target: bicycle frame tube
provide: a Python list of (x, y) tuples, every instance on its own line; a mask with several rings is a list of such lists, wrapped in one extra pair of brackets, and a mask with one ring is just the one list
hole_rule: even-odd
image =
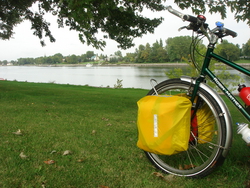
[(199, 86), (200, 81), (203, 81), (205, 76), (207, 75), (220, 89), (227, 97), (239, 110), (247, 119), (249, 122), (250, 120), (250, 116), (245, 109), (241, 104), (234, 96), (224, 85), (212, 72), (209, 68), (209, 63), (210, 65), (211, 58), (213, 58), (221, 62), (226, 65), (227, 65), (244, 74), (250, 76), (250, 71), (247, 69), (222, 57), (218, 55), (213, 52), (214, 48), (210, 46), (210, 48), (208, 48), (204, 62), (201, 72), (201, 78), (198, 78), (198, 83), (196, 80), (196, 83), (194, 87), (194, 94), (196, 91), (195, 87), (196, 88), (200, 87)]
[(212, 57), (231, 67), (239, 71), (239, 72), (243, 72), (242, 73), (247, 75), (250, 76), (250, 71), (247, 69), (228, 60), (212, 52), (211, 54), (211, 58)]
[(223, 84), (209, 69), (206, 69), (206, 73), (211, 79), (223, 92), (229, 99), (240, 111), (247, 119), (249, 122), (250, 120), (250, 116), (246, 111), (245, 109), (241, 104)]

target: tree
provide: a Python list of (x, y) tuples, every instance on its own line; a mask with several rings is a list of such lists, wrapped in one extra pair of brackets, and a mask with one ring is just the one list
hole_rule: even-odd
[(190, 45), (192, 41), (192, 38), (189, 36), (178, 36), (180, 37), (168, 38), (166, 41), (167, 46), (166, 47), (168, 56), (169, 56), (170, 61), (182, 61), (183, 57), (184, 58), (188, 59), (190, 52)]
[(107, 55), (101, 54), (99, 56), (99, 60), (101, 61), (105, 61), (107, 59)]
[(143, 63), (146, 61), (142, 58), (144, 57), (142, 56), (145, 49), (145, 46), (141, 44), (140, 46), (139, 44), (138, 50), (137, 48), (135, 53), (137, 54), (136, 60), (136, 63)]
[(160, 39), (160, 42), (157, 41), (153, 44), (150, 57), (152, 62), (158, 63), (161, 62), (166, 62), (168, 60), (167, 51), (164, 49), (162, 39)]
[(250, 12), (250, 8), (249, 10), (250, 5), (250, 1), (242, 0), (217, 0), (219, 1), (211, 0), (205, 0), (207, 1), (201, 0), (194, 0), (196, 1), (188, 0), (175, 0), (175, 3), (182, 9), (191, 8), (193, 12), (197, 15), (203, 13), (207, 11), (211, 13), (216, 13), (216, 12), (220, 13), (222, 18), (226, 18), (227, 11), (227, 7), (233, 12), (236, 20), (239, 21), (247, 21), (247, 24), (250, 25), (250, 16), (249, 18)]
[(44, 45), (43, 37), (49, 37), (51, 42), (55, 42), (55, 39), (51, 32), (49, 27), (50, 25), (44, 18), (45, 13), (50, 13), (57, 17), (57, 21), (60, 27), (68, 26), (70, 30), (74, 30), (78, 32), (80, 41), (84, 43), (87, 42), (88, 45), (92, 45), (97, 48), (101, 48), (105, 46), (106, 42), (95, 37), (100, 30), (105, 33), (104, 38), (110, 38), (118, 42), (120, 47), (124, 49), (133, 46), (133, 37), (140, 37), (148, 32), (153, 33), (155, 27), (156, 27), (162, 22), (162, 18), (155, 18), (151, 19), (143, 16), (141, 13), (145, 8), (155, 11), (159, 11), (164, 10), (163, 0), (116, 0), (80, 0), (18, 0), (2, 0), (0, 6), (0, 39), (8, 39), (12, 37), (13, 33), (13, 27), (25, 20), (29, 20), (31, 23), (31, 29), (34, 30), (34, 35), (38, 36), (42, 45)]
[(218, 54), (227, 59), (233, 61), (238, 60), (240, 55), (240, 50), (237, 46), (232, 43), (230, 43), (226, 40), (222, 40), (224, 41), (222, 43), (217, 45), (216, 49), (215, 49)]
[(82, 62), (86, 62), (89, 61), (86, 54), (82, 54), (79, 58), (81, 59), (78, 61)]
[(3, 65), (7, 65), (8, 63), (8, 61), (6, 60), (4, 60), (0, 62), (2, 66)]
[(136, 60), (137, 54), (135, 53), (126, 53), (126, 56), (124, 58), (125, 62), (130, 62), (134, 63)]
[[(68, 26), (70, 30), (74, 30), (78, 32), (80, 41), (98, 48), (103, 48), (106, 44), (105, 39), (109, 38), (117, 41), (119, 45), (122, 49), (126, 49), (134, 45), (133, 42), (133, 38), (140, 37), (148, 32), (153, 33), (155, 28), (162, 22), (163, 18), (149, 18), (142, 15), (142, 12), (146, 9), (153, 11), (160, 11), (165, 10), (164, 0), (87, 0), (7, 0), (2, 0), (0, 4), (0, 39), (10, 39), (14, 34), (13, 30), (15, 25), (19, 24), (25, 20), (29, 20), (31, 23), (31, 28), (34, 32), (33, 34), (39, 37), (41, 44), (44, 45), (44, 37), (48, 37), (52, 43), (56, 41), (50, 30), (50, 23), (45, 20), (46, 12), (57, 17), (57, 21), (60, 27)], [(190, 0), (175, 0), (175, 3), (182, 9), (189, 8), (191, 7), (194, 13), (198, 14), (207, 10), (212, 13), (215, 12), (220, 12), (224, 19), (226, 16), (226, 7), (229, 7), (235, 14), (235, 19), (246, 21), (250, 26), (250, 1), (239, 0), (241, 1), (233, 0), (208, 1), (198, 0), (194, 1)], [(100, 30), (104, 33), (103, 40), (96, 37), (96, 36)]]
[(45, 57), (45, 63), (47, 64), (51, 64), (49, 65), (54, 64), (55, 64), (54, 58), (51, 57), (53, 56), (47, 56), (49, 57)]
[(158, 62), (158, 50), (160, 47), (160, 45), (158, 41), (157, 41), (154, 43), (153, 44), (151, 48), (151, 52), (150, 57), (151, 61), (155, 63)]
[(160, 46), (157, 50), (158, 57), (157, 55), (158, 62), (162, 62), (160, 63), (164, 62), (167, 62), (169, 60), (166, 49), (164, 49), (164, 48)]
[(77, 56), (73, 54), (73, 55), (67, 57), (67, 63), (72, 64), (77, 64), (78, 62), (78, 57)]
[(19, 66), (20, 65), (32, 64), (36, 63), (35, 62), (34, 58), (19, 58), (18, 61)]
[(92, 57), (95, 55), (93, 51), (87, 51), (86, 53), (86, 57), (89, 61), (91, 58)]
[(39, 57), (35, 58), (35, 63), (38, 64), (44, 64), (45, 62), (45, 58), (43, 57)]
[(243, 56), (247, 56), (250, 57), (250, 39), (249, 39), (246, 44), (244, 44), (242, 48), (242, 52)]
[(118, 62), (124, 61), (123, 60), (122, 52), (119, 50), (114, 53), (114, 54), (117, 58), (116, 57), (117, 61)]
[(113, 54), (116, 56), (118, 56), (122, 58), (122, 52), (119, 50)]
[(52, 56), (54, 63), (62, 63), (63, 61), (63, 55), (60, 53), (55, 54), (54, 56)]
[(150, 57), (151, 53), (151, 47), (149, 43), (147, 43), (144, 50), (141, 52), (140, 58), (144, 59), (143, 60), (143, 62), (150, 62), (151, 61)]

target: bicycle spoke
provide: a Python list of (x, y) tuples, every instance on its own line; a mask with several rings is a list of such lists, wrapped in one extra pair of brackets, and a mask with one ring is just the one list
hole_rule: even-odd
[[(194, 147), (194, 146), (189, 146), (194, 149), (197, 153), (199, 155), (200, 159), (202, 159), (203, 162), (206, 162), (203, 160), (202, 156), (206, 157), (207, 160), (209, 158), (209, 156), (207, 156), (205, 153), (206, 153), (200, 150), (197, 147)], [(201, 156), (201, 155), (203, 155)]]

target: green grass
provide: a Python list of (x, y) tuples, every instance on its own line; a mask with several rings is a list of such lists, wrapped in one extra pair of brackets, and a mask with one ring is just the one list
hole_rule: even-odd
[(241, 60), (237, 60), (236, 63), (250, 63), (250, 60), (246, 60), (242, 59)]
[[(237, 188), (244, 187), (249, 180), (249, 150), (239, 135), (235, 135), (232, 149), (223, 166), (210, 175), (202, 179), (191, 179), (180, 177), (170, 178), (166, 181), (156, 176), (153, 172), (158, 172), (145, 157), (143, 152), (136, 147), (137, 137), (137, 130), (136, 126), (137, 110), (136, 102), (148, 92), (146, 90), (138, 89), (122, 89), (98, 88), (83, 86), (60, 85), (55, 84), (27, 83), (0, 81), (0, 143), (1, 154), (0, 159), (0, 188), (26, 188), (35, 187), (58, 188), (80, 188), (84, 187), (93, 188), (103, 187), (116, 188), (156, 188), (169, 187), (173, 188), (214, 187), (233, 187)], [(245, 121), (239, 115), (234, 108), (231, 107), (234, 122)], [(71, 150), (73, 154), (64, 156), (62, 155), (65, 150)], [(18, 155), (22, 152), (29, 157), (22, 160)], [(20, 129), (23, 135), (19, 136), (12, 133)], [(44, 164), (48, 159), (55, 160), (54, 164)]]

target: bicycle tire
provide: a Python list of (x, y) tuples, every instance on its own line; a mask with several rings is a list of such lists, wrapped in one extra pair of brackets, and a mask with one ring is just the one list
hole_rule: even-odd
[[(223, 113), (221, 108), (217, 101), (214, 99), (210, 93), (199, 87), (197, 94), (209, 107), (213, 115), (208, 118), (213, 118), (215, 123), (214, 128), (214, 133), (212, 140), (208, 142), (200, 144), (198, 143), (195, 145), (190, 142), (188, 150), (177, 154), (168, 156), (166, 155), (159, 155), (144, 151), (148, 158), (153, 164), (157, 168), (164, 172), (180, 176), (192, 177), (194, 178), (203, 177), (209, 174), (218, 166), (222, 165), (225, 158), (222, 154), (223, 149), (225, 145), (226, 139), (226, 133), (225, 118), (226, 117), (219, 115)], [(187, 93), (190, 91), (190, 82), (184, 81), (180, 79), (171, 79), (162, 82), (156, 85), (155, 88), (149, 91), (147, 95), (156, 95), (156, 91), (160, 95), (165, 94), (169, 95), (173, 95)], [(200, 139), (198, 135), (197, 140)]]

